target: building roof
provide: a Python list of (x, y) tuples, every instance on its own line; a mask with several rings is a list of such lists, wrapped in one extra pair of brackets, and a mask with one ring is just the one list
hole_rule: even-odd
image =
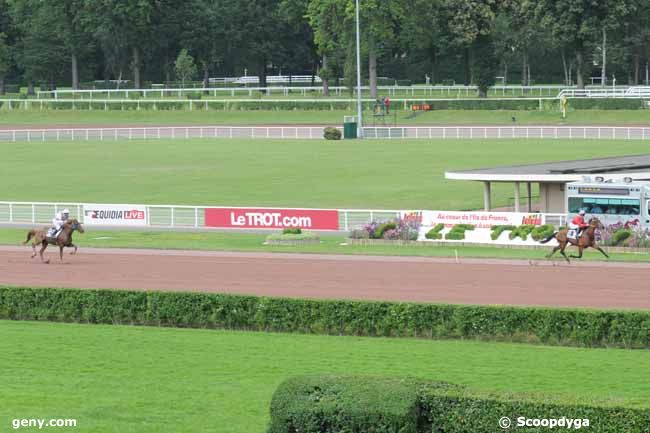
[(508, 166), (445, 172), (446, 179), (504, 182), (554, 182), (563, 183), (581, 180), (585, 176), (604, 175), (602, 176), (630, 177), (636, 180), (650, 180), (650, 154), (638, 155), (602, 158), (551, 162), (523, 165)]

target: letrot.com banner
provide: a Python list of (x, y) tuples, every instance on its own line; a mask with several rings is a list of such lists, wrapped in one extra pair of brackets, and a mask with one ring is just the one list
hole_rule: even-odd
[(147, 208), (143, 205), (127, 205), (95, 204), (83, 204), (84, 222), (87, 225), (103, 225), (126, 226), (147, 226)]
[(302, 229), (323, 230), (339, 230), (339, 215), (337, 210), (301, 209), (279, 209), (257, 208), (205, 208), (205, 226), (214, 228), (271, 229), (280, 229), (290, 227), (298, 227)]

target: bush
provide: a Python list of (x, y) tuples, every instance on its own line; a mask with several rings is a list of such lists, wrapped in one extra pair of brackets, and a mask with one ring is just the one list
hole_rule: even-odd
[(201, 92), (190, 92), (186, 93), (186, 98), (189, 100), (200, 100), (202, 99), (202, 95)]
[(302, 232), (301, 228), (297, 227), (292, 227), (294, 228), (284, 228), (282, 232), (284, 234), (301, 234)]
[(324, 130), (324, 138), (328, 140), (341, 140), (342, 136), (342, 135), (341, 131), (337, 128), (333, 127), (326, 127)]
[(377, 226), (372, 237), (374, 239), (382, 239), (387, 231), (396, 229), (397, 225), (395, 222), (389, 222), (385, 223), (382, 223)]
[(431, 229), (425, 234), (425, 238), (428, 239), (441, 239), (442, 237), (442, 233), (440, 232), (444, 229), (444, 225), (443, 223), (439, 223)]
[(628, 229), (620, 229), (613, 233), (612, 240), (613, 245), (620, 245), (625, 241), (632, 235), (632, 231)]
[(581, 110), (634, 110), (645, 109), (643, 99), (618, 98), (614, 99), (604, 98), (576, 98), (574, 99), (569, 99), (568, 104), (568, 109)]
[(650, 348), (650, 311), (629, 311), (508, 307), (381, 302), (311, 300), (229, 295), (210, 293), (64, 289), (0, 287), (0, 319), (21, 320), (41, 320), (65, 322), (145, 325), (180, 327), (211, 328), (346, 335), (401, 337), (477, 339), (594, 347)]
[(317, 234), (305, 232), (299, 233), (277, 233), (266, 236), (266, 242), (270, 243), (283, 244), (295, 244), (305, 242), (313, 242), (315, 243), (320, 241), (320, 238)]
[[(586, 427), (590, 431), (601, 433), (646, 433), (650, 420), (650, 409), (621, 407), (604, 400), (587, 401), (545, 394), (493, 393), (442, 382), (428, 382), (422, 379), (351, 376), (301, 376), (288, 379), (279, 386), (272, 398), (270, 410), (271, 419), (268, 433), (337, 433), (341, 432), (422, 433), (494, 433), (499, 419), (505, 416), (513, 422), (512, 430), (520, 431), (516, 424), (518, 418), (537, 419), (564, 419), (565, 426), (555, 426), (561, 430), (567, 430), (566, 419), (572, 420), (571, 429)], [(524, 430), (539, 433), (549, 431), (548, 427), (529, 427)]]
[(523, 241), (527, 241), (528, 235), (532, 232), (535, 227), (534, 225), (520, 225), (511, 231), (508, 238), (512, 240), (519, 236)]
[(453, 226), (451, 230), (445, 235), (445, 239), (450, 240), (465, 240), (465, 231), (470, 230), (474, 230), (475, 226), (470, 224), (458, 224)]
[(513, 225), (495, 225), (491, 227), (491, 239), (494, 240), (498, 239), (499, 236), (505, 231), (513, 230), (517, 227)]
[(372, 378), (337, 376), (302, 376), (288, 379), (281, 383), (273, 395), (270, 406), (271, 418), (268, 433), (338, 433), (342, 432), (385, 433), (417, 433), (418, 409), (419, 403), (417, 381), (410, 379)]
[(547, 238), (552, 235), (555, 231), (555, 227), (551, 224), (547, 224), (543, 225), (537, 226), (532, 230), (531, 235), (532, 239), (536, 241), (540, 241)]
[(530, 98), (524, 98), (516, 100), (510, 100), (490, 99), (487, 98), (483, 99), (474, 99), (468, 100), (464, 99), (452, 100), (430, 100), (432, 101), (423, 100), (420, 102), (413, 103), (419, 105), (429, 105), (431, 110), (539, 110), (540, 104), (538, 99)]

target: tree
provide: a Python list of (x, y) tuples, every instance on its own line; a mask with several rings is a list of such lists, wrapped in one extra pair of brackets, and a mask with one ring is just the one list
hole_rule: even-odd
[(4, 95), (5, 91), (5, 87), (4, 83), (5, 77), (8, 72), (11, 65), (11, 56), (8, 44), (6, 43), (7, 38), (4, 33), (0, 33), (0, 95)]
[(323, 84), (323, 92), (324, 96), (329, 96), (329, 83), (331, 79), (335, 77), (340, 70), (341, 59), (345, 58), (345, 51), (343, 38), (345, 30), (345, 26), (343, 22), (345, 18), (345, 6), (340, 0), (310, 0), (306, 13), (310, 26), (313, 30), (313, 37), (318, 53), (322, 59), (320, 74)]
[(196, 73), (196, 66), (192, 57), (188, 53), (187, 49), (182, 49), (179, 54), (175, 62), (174, 67), (177, 77), (180, 77), (183, 89), (185, 86), (185, 80), (193, 77)]

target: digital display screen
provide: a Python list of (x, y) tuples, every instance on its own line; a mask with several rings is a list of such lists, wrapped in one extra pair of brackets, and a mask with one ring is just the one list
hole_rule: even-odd
[(629, 189), (618, 188), (598, 187), (579, 187), (578, 190), (579, 194), (604, 195), (616, 195), (625, 196), (629, 195)]

